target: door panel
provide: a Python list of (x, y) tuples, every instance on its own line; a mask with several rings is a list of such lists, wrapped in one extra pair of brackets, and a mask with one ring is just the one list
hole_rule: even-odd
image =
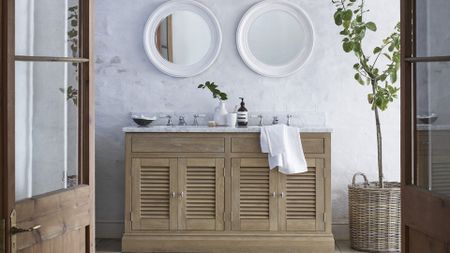
[(177, 226), (177, 200), (176, 196), (177, 188), (177, 158), (170, 159), (148, 158), (136, 158), (132, 160), (132, 179), (133, 183), (132, 196), (132, 208), (131, 217), (133, 230), (176, 230)]
[(450, 47), (448, 41), (450, 34), (448, 23), (450, 19), (450, 2), (438, 0), (401, 0), (401, 28), (402, 32), (401, 41), (401, 63), (402, 135), (401, 139), (402, 147), (402, 252), (406, 253), (415, 252), (447, 252), (450, 247), (450, 107)]
[(279, 218), (280, 230), (285, 231), (322, 231), (325, 229), (324, 222), (324, 194), (323, 190), (325, 186), (324, 183), (324, 164), (323, 159), (308, 159), (308, 172), (298, 174), (286, 175), (279, 173), (279, 192), (283, 193), (279, 199)]
[(224, 159), (206, 158), (183, 158), (179, 160), (179, 172), (178, 181), (180, 195), (179, 218), (178, 230), (224, 230)]
[(274, 170), (270, 170), (268, 163), (267, 158), (241, 158), (232, 160), (232, 229), (244, 231), (277, 231), (278, 208), (277, 203), (277, 178), (278, 172)]
[(35, 244), (28, 248), (22, 249), (18, 249), (17, 253), (34, 253), (47, 252), (51, 253), (55, 252), (74, 253), (80, 253), (89, 252), (86, 249), (86, 228), (81, 228), (79, 229), (70, 231), (52, 239), (46, 240), (39, 244)]
[[(16, 238), (17, 252), (49, 252), (41, 250), (48, 248), (55, 249), (63, 247), (73, 247), (76, 249), (81, 247), (83, 251), (71, 251), (74, 252), (85, 252), (86, 248), (85, 244), (87, 239), (86, 231), (88, 231), (92, 212), (90, 191), (89, 186), (83, 185), (67, 191), (39, 196), (24, 200), (16, 203), (16, 211), (14, 219), (16, 220), (16, 226), (22, 228), (27, 228), (39, 225), (42, 227), (37, 231), (17, 234)], [(81, 240), (74, 240), (77, 238)], [(60, 252), (67, 252), (63, 250)]]
[(13, 0), (2, 2), (0, 7), (1, 29), (1, 63), (0, 118), (2, 123), (0, 129), (0, 165), (2, 166), (0, 200), (2, 217), (6, 223), (5, 252), (38, 252), (42, 253), (59, 252), (95, 252), (94, 229), (95, 225), (94, 190), (94, 107), (92, 77), (93, 70), (92, 31), (91, 27), (93, 1), (85, 0), (71, 0), (58, 3), (54, 0), (41, 1)]

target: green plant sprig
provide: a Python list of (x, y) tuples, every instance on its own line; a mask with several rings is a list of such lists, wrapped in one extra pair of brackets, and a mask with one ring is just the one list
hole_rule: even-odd
[(208, 81), (203, 84), (200, 84), (199, 83), (198, 88), (203, 89), (207, 88), (212, 92), (213, 98), (218, 98), (223, 101), (227, 100), (228, 98), (227, 94), (219, 90), (217, 85), (213, 82)]
[[(399, 88), (392, 85), (398, 80), (397, 74), (400, 67), (400, 23), (396, 25), (393, 33), (383, 40), (381, 45), (374, 48), (371, 55), (365, 53), (362, 47), (362, 43), (368, 30), (373, 32), (377, 31), (377, 25), (373, 22), (364, 20), (364, 14), (370, 11), (364, 8), (364, 0), (331, 0), (337, 9), (334, 15), (334, 20), (336, 25), (342, 27), (340, 34), (344, 37), (342, 41), (343, 50), (348, 53), (353, 52), (359, 61), (352, 66), (356, 72), (354, 78), (360, 85), (370, 85), (374, 86), (371, 93), (368, 96), (368, 101), (371, 105), (373, 110), (377, 108), (383, 111), (387, 109), (389, 104), (398, 96)], [(376, 66), (380, 57), (384, 57), (388, 60), (388, 64), (382, 70)]]

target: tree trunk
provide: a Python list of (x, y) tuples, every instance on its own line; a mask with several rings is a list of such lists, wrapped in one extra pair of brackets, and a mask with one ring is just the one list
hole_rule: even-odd
[[(384, 177), (383, 173), (382, 144), (382, 137), (380, 119), (379, 114), (379, 110), (377, 106), (374, 106), (374, 110), (376, 126), (377, 140), (377, 147), (378, 167), (378, 173), (379, 187), (382, 188), (384, 187), (384, 183), (383, 181)], [(374, 80), (372, 80), (372, 85), (373, 93), (374, 97), (376, 93), (377, 82)]]

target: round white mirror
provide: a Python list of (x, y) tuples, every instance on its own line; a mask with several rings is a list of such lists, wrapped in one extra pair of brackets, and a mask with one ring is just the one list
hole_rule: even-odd
[(163, 4), (155, 10), (149, 18), (145, 27), (144, 36), (144, 48), (151, 62), (161, 71), (169, 75), (177, 77), (190, 77), (200, 74), (211, 66), (219, 54), (221, 46), (222, 38), (221, 30), (218, 21), (212, 12), (205, 6), (195, 1), (189, 0), (173, 0)]
[(262, 75), (272, 77), (281, 77), (290, 75), (298, 71), (306, 62), (310, 56), (313, 48), (314, 40), (314, 33), (312, 24), (306, 13), (299, 7), (287, 1), (279, 0), (268, 0), (258, 3), (249, 9), (240, 22), (237, 33), (237, 44), (240, 55), (246, 64), (254, 71)]

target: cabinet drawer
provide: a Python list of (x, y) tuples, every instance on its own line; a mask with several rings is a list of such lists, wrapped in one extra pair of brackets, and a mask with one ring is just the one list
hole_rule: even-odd
[(180, 153), (178, 152), (187, 153), (221, 153), (225, 152), (224, 143), (224, 138), (213, 138), (205, 137), (201, 138), (183, 137), (146, 137), (138, 136), (132, 138), (131, 149), (132, 152), (153, 153)]
[[(233, 137), (231, 143), (232, 153), (261, 153), (260, 142), (259, 137)], [(320, 138), (303, 138), (302, 141), (303, 149), (305, 154), (321, 154), (325, 153), (325, 146), (324, 139)]]

